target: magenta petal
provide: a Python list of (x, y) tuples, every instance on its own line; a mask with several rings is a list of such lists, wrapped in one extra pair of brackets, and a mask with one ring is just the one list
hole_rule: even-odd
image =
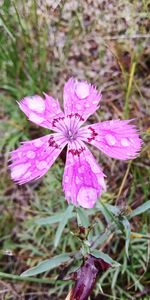
[(52, 165), (66, 144), (63, 137), (59, 134), (54, 134), (48, 135), (28, 142), (24, 142), (18, 149), (11, 152), (11, 159), (12, 163), (10, 166), (11, 172), (11, 176), (13, 180), (20, 184), (23, 184), (32, 180), (36, 180), (44, 175)]
[(80, 130), (80, 134), (82, 135), (83, 140), (95, 146), (110, 157), (122, 160), (133, 159), (137, 157), (141, 148), (143, 142), (142, 141), (139, 136), (138, 132), (135, 126), (136, 125), (132, 125), (128, 124), (133, 120), (111, 120), (113, 121), (109, 121), (97, 123), (89, 126), (86, 126), (82, 128), (82, 133)]
[(23, 98), (20, 102), (18, 102), (20, 109), (26, 114), (30, 121), (34, 122), (36, 124), (46, 128), (53, 129), (53, 125), (54, 119), (61, 117), (64, 117), (64, 113), (61, 111), (60, 106), (58, 100), (53, 99), (52, 97), (45, 94), (45, 100), (41, 97), (37, 95)]
[(72, 78), (70, 78), (66, 83), (64, 87), (64, 110), (66, 115), (73, 113), (73, 114), (76, 113), (80, 115), (84, 120), (82, 121), (85, 121), (89, 116), (95, 112), (98, 107), (99, 102), (101, 98), (101, 93), (97, 91), (95, 87), (88, 83), (84, 81), (78, 81)]
[(63, 179), (63, 187), (67, 201), (77, 206), (79, 205), (85, 208), (91, 208), (94, 206), (97, 199), (106, 188), (104, 180), (104, 175), (102, 171), (91, 153), (86, 146), (82, 142), (78, 143), (76, 141), (76, 144), (74, 143), (68, 147), (67, 157)]

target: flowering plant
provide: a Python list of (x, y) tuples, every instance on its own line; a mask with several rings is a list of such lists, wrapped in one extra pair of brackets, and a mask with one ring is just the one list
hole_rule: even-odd
[(93, 114), (99, 107), (99, 102), (102, 96), (100, 92), (93, 86), (84, 81), (78, 81), (72, 78), (66, 82), (64, 89), (64, 113), (61, 109), (58, 101), (45, 94), (45, 101), (39, 96), (25, 97), (22, 101), (18, 103), (21, 110), (27, 115), (28, 119), (36, 124), (56, 132), (31, 141), (23, 142), (18, 149), (11, 152), (11, 156), (12, 164), (10, 165), (11, 171), (11, 176), (19, 185), (42, 177), (52, 165), (66, 145), (68, 146), (65, 169), (63, 179), (63, 186), (66, 200), (76, 206), (81, 206), (85, 208), (91, 208), (95, 205), (97, 198), (101, 196), (102, 192), (106, 190), (106, 187), (104, 179), (105, 175), (85, 143), (93, 145), (110, 157), (122, 160), (133, 159), (137, 156), (141, 148), (142, 142), (139, 136), (135, 125), (131, 125), (132, 120), (114, 120), (96, 123), (91, 125), (82, 126), (91, 114)]
[[(107, 254), (103, 252), (114, 235), (122, 236), (125, 241), (125, 251), (127, 258), (130, 238), (138, 236), (131, 231), (130, 219), (138, 214), (142, 213), (150, 208), (150, 201), (148, 201), (133, 211), (129, 211), (124, 207), (114, 206), (108, 203), (96, 201), (106, 189), (105, 176), (103, 172), (86, 144), (90, 144), (96, 147), (110, 157), (122, 160), (127, 160), (136, 158), (140, 151), (142, 145), (142, 141), (137, 130), (136, 126), (132, 124), (133, 120), (112, 120), (84, 125), (90, 115), (94, 113), (99, 107), (99, 103), (102, 96), (94, 86), (84, 81), (80, 81), (70, 78), (66, 83), (64, 87), (64, 113), (62, 110), (58, 101), (44, 93), (45, 99), (37, 95), (30, 97), (25, 97), (18, 103), (21, 110), (27, 115), (28, 119), (38, 125), (49, 129), (55, 132), (31, 141), (24, 141), (18, 149), (11, 151), (11, 162), (10, 166), (12, 179), (19, 184), (24, 184), (33, 180), (37, 180), (45, 174), (55, 161), (67, 145), (67, 151), (66, 160), (63, 178), (63, 188), (66, 199), (69, 205), (64, 213), (37, 220), (37, 224), (42, 225), (46, 225), (59, 222), (54, 241), (54, 247), (57, 248), (63, 231), (69, 219), (73, 219), (75, 215), (73, 209), (77, 214), (77, 219), (78, 231), (72, 234), (81, 242), (81, 247), (79, 251), (75, 253), (63, 253), (42, 261), (37, 265), (23, 272), (21, 276), (33, 276), (55, 268), (62, 264), (67, 263), (67, 269), (71, 268), (72, 260), (83, 260), (78, 269), (65, 278), (60, 274), (61, 279), (70, 279), (75, 280), (75, 284), (67, 296), (66, 300), (87, 300), (93, 289), (96, 283), (98, 276), (105, 272), (109, 272), (112, 266), (120, 267), (120, 264), (115, 261)], [(96, 212), (102, 213), (106, 222), (106, 228), (101, 232), (97, 231), (96, 237), (93, 233), (95, 224), (90, 224), (89, 219), (89, 214), (96, 214)], [(92, 210), (85, 210), (82, 208), (95, 208)], [(101, 247), (96, 250), (97, 246)]]

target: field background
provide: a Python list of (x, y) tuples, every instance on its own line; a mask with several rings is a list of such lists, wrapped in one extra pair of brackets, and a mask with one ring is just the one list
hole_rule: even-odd
[[(102, 90), (103, 96), (100, 109), (90, 118), (89, 122), (100, 120), (135, 118), (135, 123), (140, 130), (144, 143), (140, 156), (132, 162), (126, 162), (110, 159), (94, 148), (93, 152), (102, 166), (107, 177), (107, 191), (101, 200), (114, 205), (117, 198), (119, 204), (132, 210), (149, 199), (150, 170), (149, 166), (150, 150), (150, 102), (149, 98), (150, 92), (150, 50), (149, 46), (150, 38), (150, 0), (98, 0), (42, 1), (26, 0), (18, 1), (0, 0), (0, 133), (1, 144), (0, 167), (0, 299), (9, 300), (28, 300), (65, 299), (72, 282), (60, 281), (55, 281), (63, 267), (30, 279), (21, 279), (19, 275), (25, 270), (43, 260), (64, 252), (73, 252), (79, 250), (80, 244), (71, 232), (76, 232), (77, 228), (76, 219), (69, 221), (63, 232), (57, 248), (53, 246), (58, 223), (44, 226), (36, 224), (36, 220), (53, 215), (58, 212), (64, 212), (67, 206), (61, 185), (64, 164), (60, 157), (45, 177), (39, 181), (21, 186), (18, 186), (11, 181), (8, 167), (9, 151), (16, 148), (20, 141), (37, 138), (48, 132), (44, 129), (36, 126), (28, 121), (15, 103), (26, 95), (41, 94), (46, 92), (62, 101), (63, 85), (69, 77), (74, 76), (80, 79), (85, 79), (94, 84)], [(121, 299), (119, 300), (139, 299), (150, 300), (150, 270), (148, 266), (150, 247), (148, 240), (142, 236), (148, 236), (149, 217), (148, 213), (144, 213), (132, 219), (132, 231), (143, 234), (131, 240), (129, 248), (129, 260), (125, 257), (124, 240), (114, 237), (104, 250), (120, 263), (122, 267), (118, 269), (111, 269), (98, 281), (90, 300)], [(98, 221), (99, 230), (103, 230), (105, 222), (100, 214), (89, 218), (91, 222)], [(103, 296), (100, 285), (104, 291)]]

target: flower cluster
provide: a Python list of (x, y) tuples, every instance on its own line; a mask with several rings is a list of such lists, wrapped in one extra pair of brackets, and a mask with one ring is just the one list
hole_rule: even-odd
[(44, 94), (45, 99), (39, 96), (25, 97), (22, 101), (18, 103), (20, 108), (27, 116), (29, 120), (41, 126), (54, 131), (55, 133), (44, 136), (35, 140), (23, 142), (18, 149), (11, 152), (11, 158), (12, 162), (10, 166), (11, 170), (11, 176), (19, 185), (39, 178), (45, 174), (52, 165), (66, 145), (68, 146), (65, 169), (63, 179), (63, 186), (66, 200), (77, 206), (79, 205), (85, 208), (93, 208), (97, 199), (106, 188), (104, 178), (105, 176), (92, 154), (87, 147), (85, 143), (89, 143), (93, 145), (110, 157), (123, 160), (133, 159), (137, 156), (140, 150), (142, 143), (135, 126), (130, 124), (132, 120), (116, 120), (100, 122), (90, 125), (82, 126), (89, 116), (95, 112), (99, 107), (99, 102), (101, 99), (101, 93), (97, 91), (95, 87), (85, 81), (81, 81), (71, 78), (66, 83), (64, 87), (64, 113), (61, 109), (58, 100), (53, 99), (50, 95)]

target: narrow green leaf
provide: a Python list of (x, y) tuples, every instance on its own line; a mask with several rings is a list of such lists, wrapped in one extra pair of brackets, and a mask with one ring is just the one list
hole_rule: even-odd
[(148, 200), (148, 201), (144, 203), (138, 207), (129, 214), (129, 218), (131, 218), (144, 212), (150, 209), (150, 200)]
[(53, 269), (66, 262), (70, 260), (71, 259), (69, 255), (65, 254), (60, 254), (62, 255), (59, 255), (41, 262), (36, 266), (27, 270), (20, 275), (23, 277), (25, 277), (34, 276), (41, 273), (52, 270)]
[(120, 266), (120, 264), (112, 259), (110, 256), (103, 252), (96, 250), (92, 250), (91, 252), (91, 256), (92, 255), (97, 258), (100, 258), (112, 266)]
[[(37, 220), (35, 220), (35, 223), (39, 225), (49, 225), (54, 224), (60, 222), (61, 222), (62, 218), (63, 220), (64, 214), (65, 213), (58, 213), (54, 215), (49, 217), (41, 218)], [(68, 219), (70, 219), (76, 216), (75, 212), (74, 214), (73, 212)]]
[(122, 225), (123, 223), (126, 238), (125, 245), (125, 249), (127, 257), (128, 257), (128, 251), (130, 239), (131, 231), (131, 227), (129, 222), (127, 218), (124, 217), (123, 222), (122, 220)]
[(59, 214), (54, 214), (53, 216), (42, 218), (35, 221), (36, 224), (41, 225), (50, 225), (61, 221), (64, 214), (62, 213), (57, 213)]
[(111, 286), (112, 289), (114, 289), (116, 284), (117, 280), (120, 270), (118, 267), (115, 271), (115, 273), (113, 275)]
[(119, 215), (121, 212), (119, 208), (117, 206), (113, 205), (107, 203), (106, 205), (105, 203), (105, 205), (110, 212), (111, 210), (111, 213), (115, 215)]
[(15, 39), (15, 38), (12, 33), (9, 29), (6, 22), (5, 21), (2, 16), (1, 14), (0, 23), (0, 27), (3, 26), (3, 27), (9, 36), (12, 40), (14, 43)]
[(96, 237), (94, 237), (91, 249), (94, 249), (98, 247), (104, 243), (109, 237), (112, 232), (112, 231), (113, 230), (109, 229), (107, 230), (101, 234), (101, 237), (98, 233)]
[(112, 223), (112, 221), (117, 225), (118, 229), (121, 229), (119, 230), (123, 231), (122, 228), (122, 227), (119, 220), (118, 219), (109, 209), (105, 203), (101, 202), (102, 203), (97, 203), (97, 206), (103, 214), (108, 224), (111, 223)]
[(79, 207), (77, 209), (77, 215), (78, 225), (81, 226), (85, 227), (86, 229), (89, 225), (89, 222), (88, 217), (85, 210)]
[(105, 218), (107, 223), (111, 223), (112, 222), (112, 218), (111, 213), (108, 212), (104, 204), (97, 202), (97, 205), (96, 203), (98, 210), (100, 210), (102, 214), (103, 214)]
[(68, 222), (69, 218), (71, 217), (74, 206), (72, 205), (68, 206), (68, 207), (62, 217), (62, 220), (60, 222), (56, 232), (54, 243), (54, 244), (55, 249), (58, 245), (63, 231), (65, 227)]
[[(0, 278), (4, 279), (8, 279), (16, 282), (17, 281), (28, 282), (40, 284), (55, 284), (56, 280), (55, 279), (47, 278), (42, 278), (28, 277), (24, 277), (19, 275), (11, 274), (13, 273), (8, 273), (0, 272)], [(64, 285), (64, 281), (62, 280), (57, 280), (57, 283), (62, 285), (63, 283)], [(70, 284), (69, 280), (68, 279), (67, 283)], [(66, 281), (65, 284), (66, 286)]]

